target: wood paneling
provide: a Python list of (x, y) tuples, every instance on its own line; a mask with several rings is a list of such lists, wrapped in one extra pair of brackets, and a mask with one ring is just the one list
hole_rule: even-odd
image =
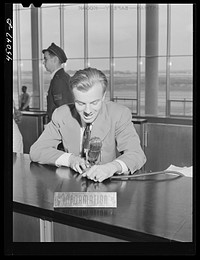
[(192, 136), (192, 130), (193, 130), (192, 126), (186, 125), (174, 125), (168, 124), (148, 123), (147, 126), (148, 144), (145, 148), (145, 153), (147, 157), (147, 161), (144, 168), (148, 171), (150, 170), (155, 171), (160, 170), (164, 170), (172, 164), (181, 167), (188, 166), (188, 167), (193, 165), (192, 154), (193, 143)]
[(14, 212), (13, 215), (13, 242), (40, 242), (40, 226), (39, 219), (34, 217)]

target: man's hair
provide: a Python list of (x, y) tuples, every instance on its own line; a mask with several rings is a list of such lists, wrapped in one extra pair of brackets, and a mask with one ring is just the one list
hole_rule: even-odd
[(72, 91), (75, 87), (76, 88), (79, 90), (84, 92), (89, 90), (95, 83), (100, 82), (102, 86), (103, 90), (103, 93), (105, 93), (108, 83), (107, 79), (104, 73), (101, 71), (95, 68), (94, 68), (89, 67), (82, 70), (79, 70), (71, 77), (70, 82), (70, 87)]
[(62, 63), (58, 56), (53, 52), (49, 50), (46, 51), (48, 52), (50, 57), (53, 58), (53, 57), (57, 57), (60, 64), (62, 64)]
[(24, 93), (27, 89), (27, 86), (22, 86), (22, 90)]

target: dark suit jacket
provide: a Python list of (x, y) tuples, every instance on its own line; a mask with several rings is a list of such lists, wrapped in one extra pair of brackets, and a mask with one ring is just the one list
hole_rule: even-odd
[(53, 78), (50, 83), (50, 86), (48, 91), (47, 100), (47, 112), (49, 121), (51, 120), (52, 114), (55, 109), (60, 106), (65, 104), (69, 104), (74, 102), (73, 100), (73, 96), (69, 87), (69, 83), (70, 77), (64, 70), (62, 67), (61, 69), (56, 72)]
[[(91, 132), (91, 137), (99, 137), (102, 141), (101, 165), (112, 161), (117, 158), (116, 148), (120, 154), (118, 158), (124, 162), (131, 171), (132, 173), (142, 167), (146, 161), (146, 157), (140, 145), (139, 137), (134, 127), (130, 110), (126, 107), (110, 101), (108, 102), (104, 102), (98, 116), (94, 122)], [(52, 121), (47, 126), (37, 141), (30, 147), (30, 156), (31, 160), (43, 164), (55, 164), (55, 162), (64, 152), (56, 149), (58, 145), (62, 140), (65, 151), (78, 155), (80, 154), (80, 128), (81, 124), (80, 117), (76, 110), (74, 105), (70, 106), (64, 105), (55, 110), (52, 116)]]

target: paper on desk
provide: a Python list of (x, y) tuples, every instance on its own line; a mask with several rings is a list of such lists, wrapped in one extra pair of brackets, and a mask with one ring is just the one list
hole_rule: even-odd
[(183, 175), (184, 173), (184, 176), (188, 177), (192, 177), (193, 175), (193, 166), (189, 167), (179, 167), (174, 165), (170, 165), (166, 170), (169, 170), (181, 172)]

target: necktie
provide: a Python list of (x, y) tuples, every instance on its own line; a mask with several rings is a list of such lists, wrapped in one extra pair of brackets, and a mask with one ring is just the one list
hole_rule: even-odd
[(88, 152), (89, 146), (89, 142), (91, 133), (90, 129), (90, 125), (92, 124), (88, 123), (90, 124), (86, 124), (86, 127), (83, 134), (82, 150), (82, 157), (84, 157), (85, 159), (86, 155), (87, 150)]

